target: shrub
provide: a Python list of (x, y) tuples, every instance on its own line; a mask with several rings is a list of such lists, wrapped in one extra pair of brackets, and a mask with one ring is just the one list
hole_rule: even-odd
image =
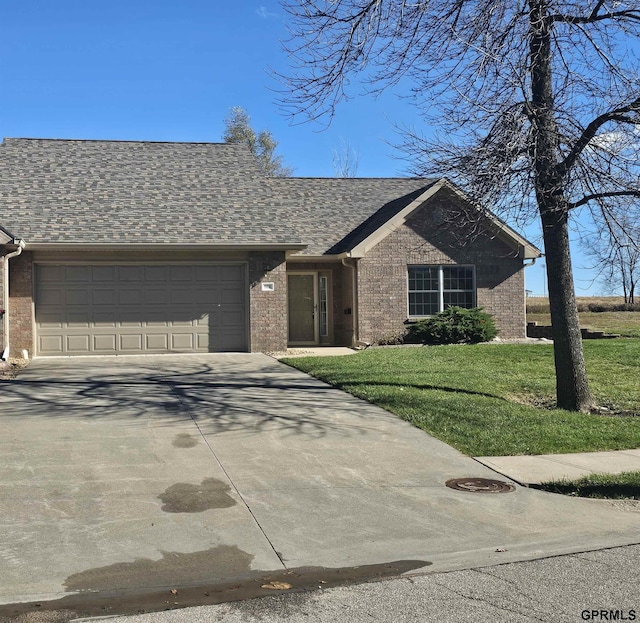
[(381, 346), (394, 345), (401, 345), (405, 342), (407, 335), (407, 331), (403, 329), (394, 333), (381, 337), (375, 340), (374, 344)]
[(419, 321), (410, 327), (408, 337), (420, 343), (433, 345), (444, 344), (476, 343), (489, 341), (497, 336), (497, 332), (493, 320), (490, 314), (483, 312), (481, 308), (468, 309), (452, 306), (432, 317)]

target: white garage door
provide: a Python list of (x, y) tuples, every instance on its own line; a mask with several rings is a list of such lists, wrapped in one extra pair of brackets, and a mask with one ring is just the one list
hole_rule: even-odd
[(247, 351), (247, 315), (245, 267), (241, 264), (204, 265), (57, 265), (41, 264), (36, 266), (36, 304), (37, 355), (54, 355), (136, 354), (141, 353)]

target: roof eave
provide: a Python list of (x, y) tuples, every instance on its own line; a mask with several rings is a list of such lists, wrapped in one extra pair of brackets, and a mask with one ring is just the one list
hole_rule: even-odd
[(264, 243), (260, 242), (238, 243), (194, 243), (186, 241), (182, 243), (93, 243), (67, 242), (44, 242), (30, 243), (29, 248), (33, 250), (105, 250), (109, 249), (134, 250), (167, 250), (186, 249), (219, 250), (277, 251), (304, 250), (308, 245), (300, 243)]
[(16, 236), (1, 226), (0, 227), (0, 244), (4, 245), (7, 244), (14, 244), (17, 239)]

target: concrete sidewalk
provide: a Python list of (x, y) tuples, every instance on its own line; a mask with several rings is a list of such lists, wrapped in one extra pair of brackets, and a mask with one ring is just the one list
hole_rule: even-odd
[(597, 473), (617, 474), (623, 472), (640, 471), (640, 449), (630, 449), (630, 450), (549, 455), (474, 457), (478, 462), (522, 485), (535, 485), (553, 480), (570, 479), (575, 479)]

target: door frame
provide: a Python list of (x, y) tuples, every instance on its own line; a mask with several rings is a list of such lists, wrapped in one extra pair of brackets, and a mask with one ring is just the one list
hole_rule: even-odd
[[(287, 343), (292, 346), (314, 346), (319, 345), (320, 341), (319, 329), (318, 288), (318, 271), (300, 271), (296, 270), (294, 271), (287, 271)], [(306, 275), (313, 275), (313, 317), (314, 339), (313, 341), (290, 341), (289, 336), (289, 276), (303, 276)]]

